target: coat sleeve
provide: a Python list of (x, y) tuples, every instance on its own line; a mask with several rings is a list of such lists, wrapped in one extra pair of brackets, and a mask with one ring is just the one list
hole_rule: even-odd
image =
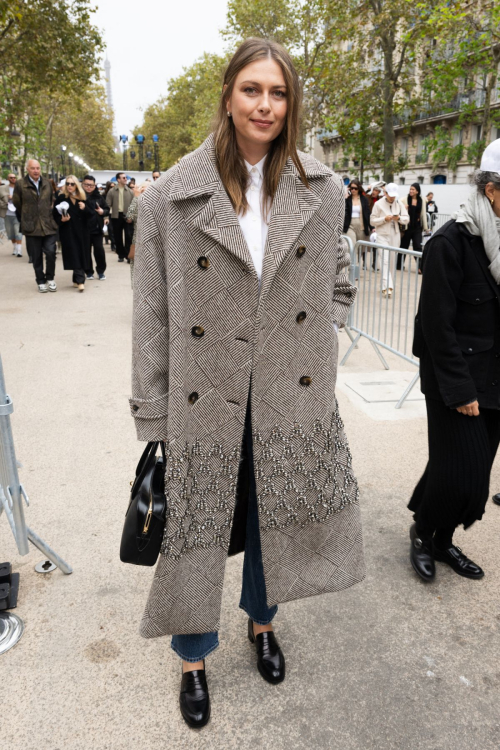
[(150, 204), (140, 200), (137, 224), (138, 232), (135, 255), (133, 289), (132, 360), (132, 396), (130, 400), (131, 413), (134, 418), (138, 439), (145, 441), (158, 441), (167, 439), (169, 372), (169, 337), (168, 304), (165, 253), (162, 236), (158, 228)]
[(12, 201), (15, 207), (17, 216), (19, 220), (22, 212), (22, 191), (20, 181), (18, 181), (15, 186), (12, 198)]
[(400, 205), (400, 209), (399, 222), (400, 224), (405, 227), (409, 224), (410, 218), (408, 212), (407, 207), (400, 199), (399, 203)]
[(337, 256), (336, 277), (333, 296), (333, 321), (340, 327), (344, 327), (348, 319), (350, 308), (354, 302), (357, 292), (357, 288), (350, 283), (348, 273), (350, 265), (350, 255), (347, 243), (339, 236), (337, 248)]
[(0, 215), (4, 216), (7, 210), (9, 199), (9, 191), (7, 186), (3, 186), (0, 190)]
[(477, 390), (456, 337), (455, 324), (457, 309), (457, 296), (463, 280), (463, 271), (456, 250), (446, 237), (439, 235), (425, 249), (425, 269), (423, 277), (420, 302), (420, 319), (423, 335), (431, 357), (440, 392), (445, 404), (451, 408), (476, 400)]
[(385, 221), (385, 214), (381, 211), (378, 200), (374, 205), (372, 210), (371, 217), (371, 224), (375, 227), (383, 225)]

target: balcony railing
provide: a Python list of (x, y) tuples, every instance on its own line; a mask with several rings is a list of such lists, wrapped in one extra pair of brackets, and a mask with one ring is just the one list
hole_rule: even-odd
[[(486, 93), (484, 89), (477, 89), (459, 93), (451, 100), (447, 103), (432, 106), (434, 102), (430, 101), (420, 111), (412, 113), (408, 108), (403, 109), (401, 113), (393, 118), (393, 123), (395, 127), (408, 124), (410, 122), (416, 122), (460, 111), (471, 105), (479, 108), (484, 106), (486, 97)], [(500, 93), (497, 88), (492, 92), (490, 104), (497, 104), (500, 100)]]

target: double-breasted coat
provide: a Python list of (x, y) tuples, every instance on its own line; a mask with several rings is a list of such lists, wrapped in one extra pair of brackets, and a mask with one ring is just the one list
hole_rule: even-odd
[[(89, 222), (94, 211), (89, 205), (88, 201), (77, 200), (74, 204), (70, 198), (66, 198), (63, 193), (56, 198), (53, 214), (54, 218), (58, 225), (62, 251), (63, 264), (64, 270), (85, 270), (91, 266), (90, 236)], [(61, 215), (55, 206), (66, 201), (69, 205), (67, 212), (70, 217), (69, 222), (62, 222)], [(85, 203), (85, 208), (81, 209), (78, 203)]]
[(217, 171), (213, 135), (198, 149), (185, 157), (145, 192), (140, 201), (134, 279), (132, 410), (139, 440), (163, 440), (166, 444), (167, 462), (165, 480), (168, 510), (165, 537), (141, 628), (144, 637), (218, 630), (224, 571), (230, 541), (245, 417), (250, 391), (254, 462), (262, 551), (268, 605), (342, 589), (364, 579), (364, 568), (357, 485), (335, 396), (338, 344), (334, 323), (344, 325), (355, 294), (346, 274), (350, 258), (340, 238), (344, 215), (344, 189), (339, 177), (307, 154), (299, 154), (311, 187), (305, 187), (291, 159), (285, 165), (272, 206), (260, 286), (239, 222)]

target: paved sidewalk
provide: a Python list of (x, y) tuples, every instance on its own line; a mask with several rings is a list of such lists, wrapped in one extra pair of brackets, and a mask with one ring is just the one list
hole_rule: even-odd
[[(0, 516), (0, 558), (12, 561), (22, 577), (17, 612), (25, 621), (25, 635), (14, 649), (0, 657), (2, 710), (1, 748), (12, 750), (263, 750), (496, 750), (500, 747), (499, 586), (500, 509), (489, 502), (485, 520), (457, 536), (465, 551), (485, 567), (487, 575), (482, 582), (467, 581), (440, 565), (436, 582), (427, 586), (417, 580), (408, 562), (409, 515), (404, 506), (426, 460), (426, 423), (424, 418), (374, 420), (339, 388), (339, 401), (360, 482), (368, 574), (365, 582), (342, 593), (281, 605), (275, 628), (287, 659), (287, 679), (280, 687), (265, 684), (255, 668), (255, 654), (247, 639), (245, 616), (238, 608), (242, 556), (228, 560), (224, 597), (220, 649), (207, 660), (213, 711), (210, 724), (197, 734), (182, 723), (177, 707), (180, 665), (166, 638), (144, 641), (137, 632), (153, 571), (120, 564), (118, 550), (129, 485), (140, 452), (129, 411), (131, 289), (129, 267), (109, 252), (106, 282), (88, 282), (84, 294), (77, 293), (57, 256), (57, 294), (38, 294), (31, 264), (10, 255), (10, 245), (0, 245), (0, 347), (8, 390), (14, 401), (13, 430), (24, 483), (31, 499), (27, 522), (75, 568), (68, 578), (59, 571), (43, 576), (33, 570), (42, 557), (34, 548), (26, 558), (17, 554), (6, 519)], [(364, 340), (344, 370), (343, 381), (349, 383), (349, 373), (380, 372), (379, 362), (370, 344)], [(500, 490), (499, 464), (494, 469), (492, 490)], [(387, 358), (394, 370), (406, 370), (399, 360)], [(341, 350), (347, 350), (346, 333), (341, 334)]]

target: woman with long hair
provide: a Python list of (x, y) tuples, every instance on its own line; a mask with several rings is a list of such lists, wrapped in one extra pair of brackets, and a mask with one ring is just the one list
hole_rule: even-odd
[(247, 637), (257, 650), (257, 668), (265, 680), (276, 685), (285, 679), (285, 659), (272, 627), (279, 603), (342, 589), (363, 579), (364, 572), (357, 485), (335, 395), (338, 349), (337, 326), (344, 326), (355, 292), (345, 273), (350, 261), (341, 237), (345, 204), (343, 183), (325, 165), (295, 149), (299, 133), (300, 83), (290, 56), (279, 44), (261, 39), (247, 39), (237, 50), (226, 68), (214, 132), (196, 151), (186, 156), (140, 197), (134, 279), (132, 411), (140, 441), (165, 441), (167, 516), (163, 545), (140, 632), (147, 638), (172, 634), (171, 647), (182, 660), (180, 710), (189, 727), (202, 727), (211, 715), (204, 659), (217, 648), (224, 572), (227, 556), (244, 550), (241, 608), (248, 616)]
[[(346, 203), (344, 222), (343, 229), (343, 233), (349, 236), (354, 246), (357, 241), (367, 240), (370, 235), (370, 212), (369, 203), (362, 185), (359, 180), (354, 179), (350, 181)], [(364, 265), (365, 253), (364, 249), (361, 253)]]
[(421, 389), (425, 396), (428, 420), (429, 459), (422, 477), (415, 488), (409, 506), (415, 521), (410, 530), (410, 560), (415, 571), (425, 581), (432, 581), (436, 573), (435, 560), (446, 564), (461, 576), (478, 580), (485, 574), (479, 565), (471, 561), (453, 541), (454, 532), (461, 524), (466, 529), (483, 517), (489, 492), (490, 474), (500, 440), (500, 309), (499, 304), (500, 266), (500, 138), (485, 148), (480, 167), (474, 177), (475, 186), (453, 220), (443, 225), (425, 245), (423, 278), (418, 312), (416, 317), (413, 353), (420, 358)]
[[(414, 251), (422, 252), (422, 233), (428, 229), (427, 218), (427, 200), (421, 196), (421, 185), (417, 182), (410, 186), (407, 198), (403, 198), (402, 202), (406, 207), (410, 218), (409, 223), (404, 232), (401, 239), (401, 249), (409, 249), (411, 243)], [(399, 263), (402, 255), (398, 255)]]
[[(65, 183), (55, 201), (53, 212), (54, 217), (59, 227), (59, 233), (62, 251), (64, 270), (73, 270), (73, 283), (79, 292), (83, 292), (86, 277), (85, 269), (89, 268), (91, 260), (90, 253), (90, 240), (88, 222), (92, 212), (87, 203), (85, 192), (78, 179), (74, 175), (70, 175), (65, 178)], [(67, 203), (67, 208), (63, 207)]]

